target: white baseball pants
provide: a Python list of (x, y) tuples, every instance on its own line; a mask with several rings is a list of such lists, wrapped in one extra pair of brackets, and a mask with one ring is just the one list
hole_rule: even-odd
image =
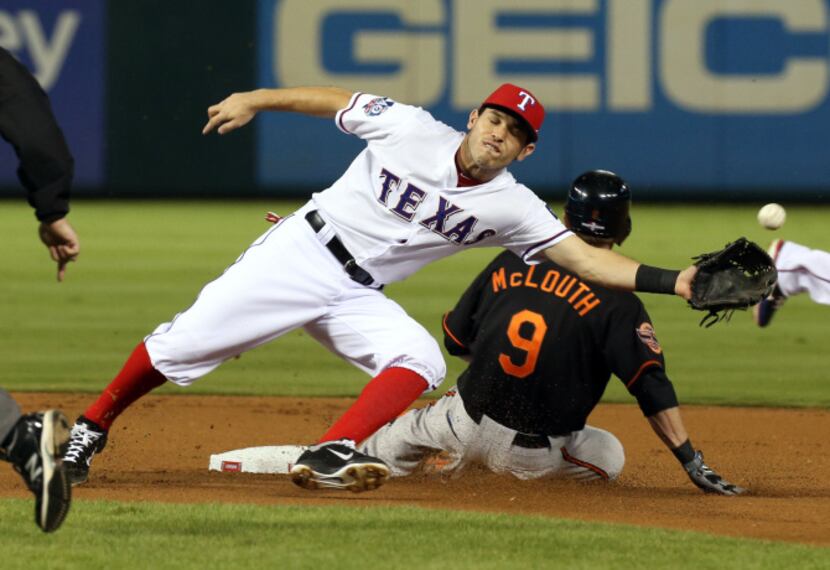
[(172, 382), (185, 387), (217, 367), (224, 361), (300, 327), (333, 352), (373, 376), (390, 366), (409, 368), (424, 377), (432, 390), (441, 383), (446, 373), (445, 363), (437, 343), (426, 330), (379, 290), (363, 286), (351, 280), (335, 257), (323, 244), (331, 234), (326, 226), (317, 236), (303, 217), (313, 206), (309, 203), (261, 236), (218, 278), (203, 288), (193, 305), (169, 322), (161, 324), (144, 341), (154, 367)]
[(623, 446), (612, 433), (590, 426), (566, 436), (548, 438), (550, 447), (532, 449), (514, 445), (517, 432), (495, 422), (485, 415), (479, 425), (466, 412), (460, 395), (453, 389), (440, 399), (426, 407), (409, 411), (381, 429), (360, 445), (360, 450), (384, 461), (390, 468), (394, 476), (407, 476), (439, 454), (444, 454), (441, 472), (455, 472), (471, 462), (481, 464), (498, 473), (510, 473), (520, 479), (533, 479), (545, 477), (561, 477), (587, 480), (594, 479), (614, 480), (621, 472), (625, 461)]
[(789, 297), (806, 291), (814, 302), (830, 305), (830, 253), (820, 250), (812, 249), (790, 241), (784, 241), (775, 261), (778, 272), (778, 285), (785, 296)]

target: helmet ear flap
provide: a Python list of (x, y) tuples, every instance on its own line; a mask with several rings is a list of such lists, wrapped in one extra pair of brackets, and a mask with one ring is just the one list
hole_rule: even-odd
[(615, 239), (615, 243), (620, 247), (627, 238), (628, 238), (631, 233), (632, 229), (632, 221), (630, 215), (629, 215), (626, 220), (624, 229), (620, 233)]

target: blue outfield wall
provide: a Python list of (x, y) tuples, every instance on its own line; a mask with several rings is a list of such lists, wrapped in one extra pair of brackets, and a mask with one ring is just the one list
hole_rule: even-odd
[[(651, 197), (720, 196), (731, 200), (771, 193), (817, 199), (830, 197), (830, 159), (827, 140), (830, 123), (830, 88), (828, 80), (830, 2), (823, 0), (760, 1), (756, 0), (547, 0), (379, 0), (372, 2), (341, 0), (260, 0), (258, 23), (260, 85), (336, 84), (424, 106), (446, 123), (464, 129), (467, 115), (497, 84), (510, 81), (530, 88), (549, 110), (536, 156), (513, 168), (519, 178), (536, 189), (563, 188), (579, 171), (599, 167), (615, 170)], [(325, 186), (339, 174), (360, 145), (321, 120), (271, 114), (258, 120), (258, 181), (265, 186)]]
[[(77, 161), (76, 196), (286, 196), (327, 187), (363, 146), (325, 120), (273, 113), (261, 115), (248, 128), (224, 137), (201, 137), (206, 107), (230, 93), (262, 86), (337, 85), (387, 96), (427, 108), (445, 122), (463, 130), (468, 113), (497, 85), (508, 80), (530, 88), (549, 110), (536, 156), (512, 168), (518, 177), (543, 195), (558, 196), (576, 174), (591, 168), (608, 168), (626, 177), (641, 199), (830, 200), (830, 0), (277, 0), (239, 0), (231, 11), (223, 0), (196, 3), (100, 0), (7, 0), (0, 4), (0, 42), (33, 70), (47, 89)], [(8, 145), (0, 145), (0, 194), (23, 196), (15, 177), (16, 162)]]
[[(105, 71), (105, 0), (4, 0), (0, 5), (0, 45), (9, 51), (30, 69), (49, 95), (55, 115), (75, 156), (75, 182), (83, 186), (98, 187), (104, 185)], [(17, 186), (16, 159), (10, 145), (0, 144), (0, 186)]]

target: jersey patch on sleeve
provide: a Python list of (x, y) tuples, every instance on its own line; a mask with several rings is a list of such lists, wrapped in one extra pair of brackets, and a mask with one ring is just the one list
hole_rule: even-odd
[(394, 101), (386, 97), (378, 97), (371, 100), (363, 106), (363, 110), (366, 115), (370, 117), (379, 116), (394, 105)]
[(650, 350), (656, 354), (662, 354), (662, 348), (657, 339), (652, 325), (648, 322), (644, 322), (636, 329), (636, 333), (641, 342), (643, 342)]

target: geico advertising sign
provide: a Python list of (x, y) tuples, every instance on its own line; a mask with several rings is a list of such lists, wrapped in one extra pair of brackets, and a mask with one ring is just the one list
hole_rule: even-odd
[[(0, 46), (11, 53), (29, 69), (49, 96), (53, 111), (63, 131), (75, 159), (75, 185), (92, 187), (103, 183), (104, 91), (104, 0), (63, 0), (59, 2), (48, 0), (4, 0), (0, 5)], [(16, 184), (17, 160), (9, 145), (2, 143), (0, 147), (0, 185)]]
[[(511, 82), (530, 88), (549, 110), (538, 154), (515, 169), (523, 181), (547, 187), (562, 186), (583, 169), (601, 167), (616, 169), (636, 183), (678, 189), (719, 187), (737, 190), (769, 187), (818, 188), (830, 181), (830, 166), (825, 140), (830, 117), (828, 100), (829, 0), (261, 0), (259, 8), (259, 80), (267, 86), (336, 85), (387, 96), (424, 107), (449, 124), (463, 128), (466, 114), (500, 83)], [(338, 174), (356, 147), (343, 141), (331, 124), (319, 125), (313, 120), (271, 115), (260, 123), (260, 175), (264, 183), (325, 184)]]

